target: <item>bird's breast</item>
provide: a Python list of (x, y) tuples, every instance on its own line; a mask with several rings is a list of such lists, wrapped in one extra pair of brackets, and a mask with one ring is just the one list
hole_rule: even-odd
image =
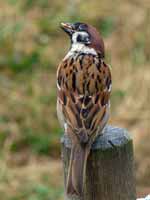
[(105, 75), (105, 70), (99, 57), (95, 55), (89, 54), (79, 53), (81, 54), (75, 54), (63, 61), (63, 63), (59, 69), (59, 73), (58, 80), (59, 85), (63, 85), (66, 88), (71, 91), (77, 92), (78, 94), (82, 94), (93, 95), (93, 94), (98, 92), (104, 90), (106, 80)]

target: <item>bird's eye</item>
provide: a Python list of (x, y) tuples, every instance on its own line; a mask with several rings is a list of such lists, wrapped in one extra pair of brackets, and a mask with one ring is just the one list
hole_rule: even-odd
[(86, 31), (87, 25), (85, 24), (80, 24), (78, 28), (79, 31)]

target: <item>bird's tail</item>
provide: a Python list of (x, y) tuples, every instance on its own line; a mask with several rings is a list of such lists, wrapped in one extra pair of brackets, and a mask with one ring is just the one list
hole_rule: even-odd
[(70, 160), (68, 173), (66, 189), (67, 194), (70, 195), (74, 194), (79, 196), (83, 196), (83, 192), (85, 179), (86, 171), (87, 160), (90, 150), (91, 149), (87, 146), (86, 145), (82, 147), (81, 144), (77, 144), (72, 147)]

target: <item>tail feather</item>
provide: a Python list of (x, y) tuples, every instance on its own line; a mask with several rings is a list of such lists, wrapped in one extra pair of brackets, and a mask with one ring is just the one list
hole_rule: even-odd
[(83, 194), (84, 185), (86, 172), (86, 168), (87, 160), (90, 150), (90, 148), (86, 146), (83, 147), (79, 144), (77, 144), (72, 147), (70, 160), (68, 173), (67, 182), (67, 194), (74, 194), (80, 196), (84, 195)]

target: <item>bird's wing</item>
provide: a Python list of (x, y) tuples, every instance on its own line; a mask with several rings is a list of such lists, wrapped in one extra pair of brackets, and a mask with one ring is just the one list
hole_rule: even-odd
[(79, 139), (81, 143), (86, 143), (91, 136), (97, 131), (98, 127), (102, 124), (104, 118), (109, 119), (104, 115), (108, 114), (107, 110), (109, 109), (109, 101), (111, 89), (111, 75), (110, 70), (103, 60), (101, 60), (98, 56), (81, 54), (76, 57), (71, 57), (65, 60), (59, 65), (57, 73), (58, 102), (61, 106), (64, 118), (67, 124), (71, 129), (76, 134)]

